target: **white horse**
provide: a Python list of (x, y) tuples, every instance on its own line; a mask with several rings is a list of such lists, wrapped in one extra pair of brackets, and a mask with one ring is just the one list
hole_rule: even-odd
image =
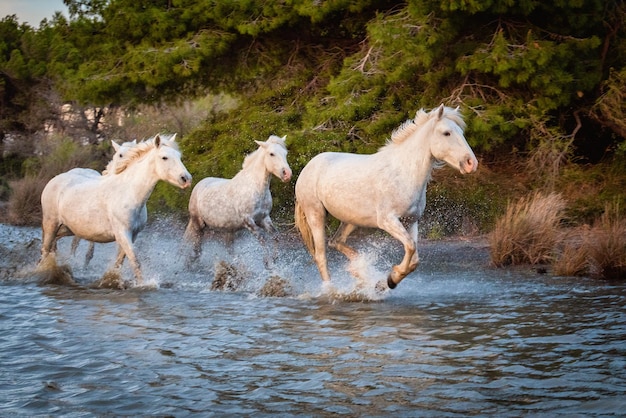
[[(124, 142), (121, 145), (111, 140), (111, 144), (115, 152), (110, 162), (102, 173), (102, 175), (107, 175), (114, 172), (127, 153), (126, 152), (137, 144), (137, 140)], [(101, 174), (96, 170), (84, 168), (77, 168), (72, 171), (77, 174), (81, 173), (86, 176), (97, 177)], [(84, 267), (87, 267), (93, 257), (94, 251), (94, 242), (90, 241), (85, 257)], [(74, 236), (71, 245), (71, 255), (74, 255), (81, 239), (80, 237)], [(71, 235), (71, 231), (66, 228), (61, 228), (57, 234), (57, 239), (63, 236)], [(144, 226), (147, 221), (147, 210), (144, 204), (143, 222)], [(175, 139), (175, 134), (173, 139)]]
[[(383, 229), (403, 244), (405, 253), (401, 263), (393, 267), (387, 279), (387, 285), (391, 290), (410, 273), (416, 269), (419, 262), (416, 246), (418, 238), (417, 220), (423, 213), (426, 202), (426, 187), (434, 166), (448, 164), (463, 174), (476, 172), (478, 161), (463, 135), (465, 125), (459, 110), (442, 106), (428, 113), (419, 109), (414, 120), (408, 120), (393, 132), (390, 141), (376, 153), (368, 155), (328, 152), (317, 155), (302, 170), (295, 187), (296, 202), (295, 211), (295, 222), (309, 251), (313, 257), (324, 282), (329, 284), (330, 278), (327, 267), (325, 225), (327, 211), (341, 222), (329, 244), (352, 260), (357, 256), (356, 251), (345, 243), (348, 237), (358, 226)], [(400, 221), (407, 217), (414, 221), (408, 231)]]
[[(125, 142), (120, 145), (113, 141), (111, 143), (115, 152), (111, 160), (107, 165), (102, 175), (108, 175), (115, 172), (127, 154), (127, 151), (137, 145), (137, 139)], [(85, 257), (84, 267), (87, 267), (93, 257), (94, 251), (94, 242), (90, 241)], [(141, 213), (140, 220), (137, 227), (139, 232), (144, 228), (147, 223), (147, 208), (145, 204)], [(71, 255), (74, 255), (81, 240), (79, 236), (75, 236), (72, 241), (70, 251)], [(73, 171), (81, 170), (84, 175), (91, 176), (99, 176), (100, 174), (96, 170), (90, 169), (78, 168)], [(57, 239), (63, 236), (72, 235), (66, 228), (61, 228), (57, 235)], [(163, 134), (159, 134), (160, 138), (166, 139), (173, 143), (176, 139), (176, 133), (166, 138)], [(155, 136), (144, 141), (152, 141), (157, 137)]]
[(189, 213), (190, 217), (185, 233), (185, 238), (193, 244), (194, 259), (200, 255), (204, 229), (232, 232), (246, 228), (263, 244), (265, 232), (276, 231), (269, 214), (272, 208), (272, 198), (269, 187), (272, 174), (284, 182), (290, 181), (292, 172), (287, 162), (286, 136), (282, 137), (271, 135), (266, 142), (255, 141), (260, 147), (245, 158), (242, 168), (232, 179), (208, 177), (197, 183), (192, 192), (189, 203)]
[(67, 228), (71, 234), (90, 241), (102, 243), (116, 241), (120, 246), (114, 267), (119, 268), (127, 255), (132, 266), (138, 283), (142, 282), (142, 273), (132, 245), (138, 233), (144, 225), (143, 209), (158, 180), (163, 180), (184, 189), (191, 185), (191, 176), (181, 161), (181, 155), (175, 143), (161, 138), (157, 135), (152, 141), (143, 142), (128, 150), (127, 155), (117, 166), (113, 174), (102, 176), (87, 176), (75, 169), (58, 175), (48, 182), (42, 193), (41, 199), (43, 216), (42, 223), (42, 262), (52, 252), (59, 228)]

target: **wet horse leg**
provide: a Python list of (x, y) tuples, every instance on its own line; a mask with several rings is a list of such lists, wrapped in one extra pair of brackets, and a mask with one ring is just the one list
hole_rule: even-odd
[(323, 207), (321, 211), (309, 212), (305, 213), (306, 217), (306, 222), (308, 223), (313, 239), (315, 253), (313, 255), (315, 261), (323, 281), (326, 283), (330, 283), (330, 277), (327, 266), (325, 224), (326, 220), (325, 211)]
[(346, 244), (346, 241), (349, 235), (357, 228), (355, 225), (343, 222), (342, 221), (335, 233), (332, 237), (329, 242), (329, 246), (341, 252), (351, 261), (352, 261), (357, 257), (358, 253), (351, 247)]
[(129, 233), (124, 233), (115, 238), (118, 243), (119, 247), (118, 254), (115, 265), (116, 268), (120, 268), (124, 259), (124, 256), (128, 257), (130, 264), (134, 271), (137, 282), (137, 284), (143, 284), (143, 277), (140, 266), (139, 262), (135, 255), (132, 244), (132, 239)]
[(184, 234), (184, 239), (192, 244), (192, 255), (187, 259), (187, 264), (194, 262), (200, 257), (202, 250), (202, 244), (204, 224), (199, 221), (195, 216), (191, 216), (190, 218)]
[(41, 254), (41, 258), (40, 262), (46, 258), (50, 252), (56, 252), (56, 244), (57, 234), (61, 226), (53, 221), (46, 221), (45, 218), (42, 224), (42, 239)]
[[(263, 226), (261, 227), (258, 226), (252, 217), (248, 217), (244, 222), (244, 226), (252, 233), (262, 246), (264, 250), (264, 255), (263, 260), (265, 268), (268, 269), (272, 266), (273, 262), (271, 255), (271, 251), (267, 247), (266, 243), (267, 239), (266, 238), (267, 224), (265, 220), (263, 222)], [(271, 228), (274, 228), (270, 221)]]
[(406, 229), (402, 224), (399, 219), (395, 218), (385, 219), (379, 227), (387, 232), (403, 244), (405, 252), (404, 258), (400, 264), (393, 266), (392, 270), (388, 276), (387, 283), (390, 289), (394, 289), (405, 277), (417, 268), (417, 257), (414, 258), (416, 251), (416, 243)]
[(85, 267), (87, 267), (93, 257), (94, 253), (94, 246), (95, 246), (94, 242), (91, 242), (90, 240), (88, 249), (85, 256), (84, 268)]
[(271, 236), (271, 243), (269, 244), (271, 248), (268, 248), (266, 256), (272, 265), (276, 261), (278, 254), (278, 236), (277, 238), (278, 230), (274, 225), (270, 217), (266, 216), (261, 222), (261, 226), (265, 232), (265, 234)]

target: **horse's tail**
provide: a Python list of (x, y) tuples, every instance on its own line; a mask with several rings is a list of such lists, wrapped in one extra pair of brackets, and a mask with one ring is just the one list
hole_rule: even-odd
[(315, 252), (313, 237), (310, 227), (308, 224), (304, 211), (298, 201), (296, 199), (295, 206), (295, 224), (299, 231), (301, 235), (303, 241), (308, 250), (313, 257)]

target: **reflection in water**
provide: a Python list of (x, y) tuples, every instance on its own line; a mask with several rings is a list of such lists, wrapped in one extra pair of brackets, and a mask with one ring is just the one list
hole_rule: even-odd
[[(0, 400), (1, 416), (64, 415), (136, 415), (183, 416), (196, 414), (273, 416), (277, 415), (420, 416), (621, 415), (626, 393), (626, 287), (583, 279), (553, 278), (520, 271), (499, 271), (457, 260), (444, 260), (424, 251), (420, 270), (378, 300), (353, 302), (334, 295), (321, 296), (318, 276), (306, 253), (295, 250), (276, 271), (266, 272), (252, 261), (232, 260), (244, 264), (253, 277), (245, 289), (235, 292), (210, 290), (214, 260), (207, 259), (192, 272), (159, 254), (160, 247), (153, 248), (154, 255), (144, 264), (156, 286), (123, 290), (59, 286), (37, 286), (34, 280), (22, 278), (0, 282)], [(294, 295), (285, 297), (261, 297), (257, 291), (273, 275), (288, 280)], [(80, 254), (72, 267), (78, 282), (91, 282), (97, 267), (82, 271)], [(350, 277), (336, 269), (336, 288), (348, 294), (355, 289)], [(96, 248), (96, 266), (107, 267), (106, 249)], [(384, 271), (391, 261), (383, 259), (377, 269)]]

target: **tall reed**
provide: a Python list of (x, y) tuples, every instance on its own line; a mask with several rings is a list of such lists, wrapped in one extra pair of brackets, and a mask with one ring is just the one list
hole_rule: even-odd
[(515, 203), (509, 203), (503, 216), (497, 220), (494, 230), (490, 236), (490, 253), (492, 263), (496, 266), (523, 264), (534, 264), (549, 263), (553, 261), (555, 245), (559, 238), (559, 225), (565, 205), (565, 201), (560, 195), (555, 193), (545, 194), (537, 192), (529, 196), (522, 198)]

